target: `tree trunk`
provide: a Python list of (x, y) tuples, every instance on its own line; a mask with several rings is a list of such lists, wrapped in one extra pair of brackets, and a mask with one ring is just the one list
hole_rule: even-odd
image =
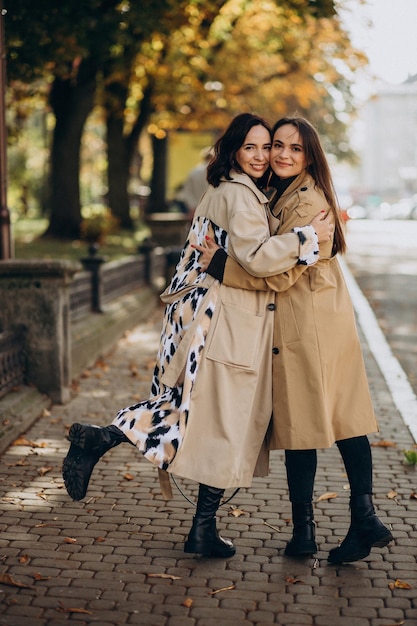
[(158, 139), (156, 136), (152, 135), (153, 161), (153, 165), (151, 183), (151, 191), (149, 199), (149, 213), (162, 212), (166, 211), (167, 158), (168, 138)]
[(94, 105), (94, 97), (96, 86), (96, 64), (90, 59), (82, 60), (77, 70), (73, 68), (73, 75), (65, 79), (56, 77), (51, 90), (50, 101), (56, 119), (50, 161), (50, 221), (45, 235), (63, 239), (70, 239), (79, 238), (81, 221), (80, 188), (79, 182), (81, 138), (86, 120)]
[(108, 167), (108, 200), (112, 215), (119, 220), (119, 226), (132, 231), (134, 227), (130, 212), (130, 204), (128, 190), (130, 162), (125, 139), (123, 133), (124, 119), (120, 116), (116, 116), (110, 112), (107, 119), (107, 145)]

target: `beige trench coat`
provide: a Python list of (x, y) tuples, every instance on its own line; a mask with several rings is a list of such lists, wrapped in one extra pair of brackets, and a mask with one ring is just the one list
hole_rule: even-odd
[[(313, 267), (299, 266), (283, 274), (267, 279), (254, 278), (241, 269), (232, 259), (227, 260), (224, 277), (224, 285), (254, 289), (275, 290), (275, 314), (273, 348), (273, 426), (269, 449), (306, 449), (331, 447), (337, 440), (368, 434), (379, 430), (373, 410), (352, 304), (337, 257), (331, 258), (331, 242), (320, 247), (320, 260)], [(307, 173), (294, 180), (272, 210), (281, 220), (270, 219), (272, 232), (284, 233), (296, 226), (307, 222), (322, 209), (329, 210), (325, 198), (314, 186), (314, 181)]]
[[(259, 458), (272, 413), (272, 349), (274, 316), (270, 306), (274, 298), (271, 292), (233, 289), (221, 284), (190, 399), (189, 414), (181, 445), (169, 467), (168, 472), (219, 488), (249, 487), (257, 465), (256, 475), (264, 475), (269, 472), (265, 456)], [(300, 243), (297, 235), (290, 233), (282, 237), (270, 237), (267, 213), (267, 199), (245, 175), (234, 174), (232, 182), (209, 188), (196, 211), (194, 221), (208, 218), (228, 234), (227, 248), (230, 255), (254, 273), (271, 275), (294, 266), (300, 254)], [(162, 378), (163, 384), (172, 387), (181, 376), (186, 350), (182, 352), (180, 347)], [(182, 292), (172, 293), (169, 288), (162, 296), (163, 301), (172, 301), (173, 297), (182, 298)], [(186, 332), (192, 335), (197, 332), (198, 320)]]

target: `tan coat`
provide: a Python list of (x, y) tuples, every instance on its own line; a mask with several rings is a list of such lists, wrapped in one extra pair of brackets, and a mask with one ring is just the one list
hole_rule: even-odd
[[(219, 488), (249, 487), (251, 483), (272, 414), (272, 366), (273, 312), (268, 307), (271, 303), (271, 293), (233, 289), (221, 284), (190, 399), (189, 415), (181, 445), (168, 470), (174, 474)], [(208, 218), (228, 234), (227, 252), (255, 273), (271, 275), (294, 266), (300, 252), (298, 237), (294, 234), (270, 238), (267, 214), (267, 199), (245, 175), (234, 175), (234, 182), (224, 183), (218, 188), (209, 188), (196, 211), (194, 221)], [(185, 362), (183, 358), (174, 359), (162, 379), (163, 384), (173, 385), (180, 375)], [(268, 474), (267, 458), (262, 454), (255, 475)], [(192, 335), (196, 332), (199, 320), (187, 332)], [(163, 301), (173, 296), (164, 294)], [(183, 296), (180, 290), (174, 297)]]
[[(192, 224), (173, 277), (161, 298), (166, 305), (159, 349), (149, 398), (120, 410), (113, 421), (138, 448), (148, 460), (162, 470), (219, 488), (250, 486), (272, 414), (272, 367), (273, 313), (270, 309), (272, 292), (228, 288), (201, 271), (197, 253), (192, 245), (203, 243), (206, 236), (212, 237), (244, 266), (261, 275), (273, 275), (295, 266), (298, 258), (311, 252), (315, 238), (310, 228), (303, 244), (295, 233), (270, 238), (266, 199), (248, 176), (234, 173), (232, 181), (224, 181), (216, 188), (210, 186), (195, 213)], [(256, 470), (258, 476), (268, 473), (267, 463), (259, 463)]]
[[(320, 260), (312, 267), (301, 266), (269, 279), (254, 278), (245, 272), (232, 260), (227, 260), (224, 278), (225, 285), (275, 291), (275, 314), (273, 350), (273, 427), (269, 448), (305, 449), (330, 447), (337, 440), (368, 434), (378, 430), (371, 400), (352, 304), (337, 257), (331, 258), (331, 242), (320, 247)], [(325, 198), (314, 186), (312, 178), (306, 174), (297, 178), (278, 201), (272, 212), (280, 217), (280, 224), (271, 216), (271, 231), (286, 232), (296, 226), (307, 222), (322, 209), (329, 210)]]

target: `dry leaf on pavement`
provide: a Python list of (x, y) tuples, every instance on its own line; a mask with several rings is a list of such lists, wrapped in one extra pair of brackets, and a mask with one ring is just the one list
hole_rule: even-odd
[(335, 492), (327, 492), (318, 497), (317, 502), (333, 499), (337, 497), (337, 493)]
[(4, 584), (10, 586), (11, 586), (28, 589), (32, 589), (33, 587), (20, 582), (15, 580), (10, 574), (4, 573), (0, 575), (0, 584)]
[(391, 590), (395, 589), (393, 588), (404, 589), (412, 589), (412, 586), (408, 583), (399, 579), (396, 579), (392, 584), (392, 582), (388, 585)]
[(394, 442), (386, 440), (382, 440), (380, 441), (371, 443), (371, 446), (376, 447), (396, 447), (397, 444)]

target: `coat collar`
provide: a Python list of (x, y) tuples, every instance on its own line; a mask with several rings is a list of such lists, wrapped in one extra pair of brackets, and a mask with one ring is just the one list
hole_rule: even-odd
[(231, 170), (230, 173), (231, 181), (225, 178), (221, 178), (222, 182), (235, 183), (244, 185), (253, 191), (257, 198), (259, 202), (263, 203), (267, 203), (268, 199), (266, 195), (258, 188), (254, 182), (248, 175), (243, 173), (239, 173), (235, 170)]
[(297, 176), (279, 198), (276, 198), (276, 192), (272, 192), (270, 199), (271, 205), (272, 207), (279, 201), (286, 198), (299, 188), (304, 187), (310, 187), (314, 186), (314, 180), (310, 174), (305, 170)]

